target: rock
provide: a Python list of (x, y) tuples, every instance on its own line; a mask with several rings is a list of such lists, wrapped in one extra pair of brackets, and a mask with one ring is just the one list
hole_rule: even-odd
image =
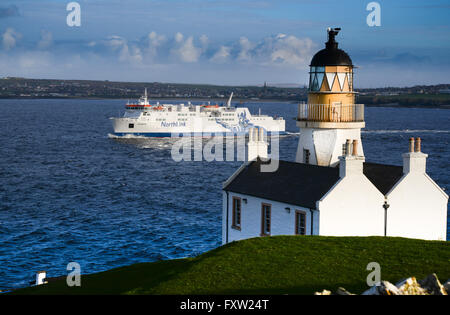
[(353, 294), (347, 291), (345, 288), (339, 287), (334, 294), (335, 295), (356, 295), (354, 294)]
[[(374, 286), (362, 293), (362, 295), (448, 295), (450, 292), (450, 278), (442, 285), (439, 280), (436, 274), (431, 274), (424, 279), (419, 281), (414, 277), (407, 278), (399, 282), (395, 285), (387, 281), (383, 281), (377, 285)], [(354, 295), (340, 286), (333, 295)], [(325, 290), (321, 292), (316, 292), (315, 295), (332, 295), (331, 291)]]
[(446, 291), (439, 281), (439, 280), (436, 274), (432, 274), (423, 279), (418, 282), (423, 289), (426, 290), (428, 294), (433, 295), (447, 295)]
[(443, 285), (443, 286), (446, 291), (447, 295), (450, 295), (450, 279), (448, 279)]
[(427, 291), (423, 289), (417, 281), (415, 277), (410, 277), (396, 284), (396, 286), (398, 289), (401, 295), (427, 295)]
[(382, 281), (380, 284), (372, 287), (368, 290), (362, 293), (362, 295), (402, 295), (398, 288), (389, 282), (387, 281)]
[(317, 292), (313, 295), (331, 295), (331, 291), (325, 290), (321, 291), (323, 292)]

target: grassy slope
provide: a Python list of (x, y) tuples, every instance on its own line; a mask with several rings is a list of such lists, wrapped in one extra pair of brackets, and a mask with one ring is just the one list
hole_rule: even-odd
[(410, 276), (421, 278), (431, 273), (435, 272), (442, 281), (450, 278), (450, 243), (394, 238), (371, 237), (367, 238), (347, 237), (345, 238), (280, 236), (282, 237), (258, 238), (232, 243), (194, 258), (139, 264), (90, 275), (82, 276), (82, 288), (67, 288), (65, 281), (52, 283), (42, 286), (23, 289), (15, 292), (21, 294), (287, 294), (311, 294), (324, 288), (333, 290), (340, 286), (358, 294), (366, 289), (366, 278), (369, 273), (366, 269), (368, 262), (378, 262), (381, 266), (382, 279), (394, 282)]

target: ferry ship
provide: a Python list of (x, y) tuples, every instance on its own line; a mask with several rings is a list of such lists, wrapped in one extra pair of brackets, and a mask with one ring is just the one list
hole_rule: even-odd
[(230, 136), (247, 134), (250, 128), (257, 127), (262, 127), (270, 134), (285, 134), (285, 120), (281, 117), (276, 118), (266, 115), (252, 115), (247, 107), (231, 107), (233, 92), (225, 106), (213, 105), (194, 105), (189, 102), (186, 104), (162, 104), (158, 102), (150, 104), (147, 94), (147, 89), (145, 89), (145, 93), (136, 103), (127, 103), (125, 112), (122, 118), (109, 118), (113, 121), (114, 135), (119, 137), (128, 136), (163, 137), (180, 137), (187, 134), (193, 136), (201, 136), (206, 137), (216, 135), (223, 135)]

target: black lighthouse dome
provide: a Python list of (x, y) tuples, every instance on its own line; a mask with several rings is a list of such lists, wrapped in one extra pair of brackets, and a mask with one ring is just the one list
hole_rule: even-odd
[(312, 59), (310, 66), (313, 67), (336, 66), (353, 66), (352, 61), (349, 55), (344, 51), (338, 48), (338, 44), (335, 40), (335, 36), (340, 32), (340, 28), (336, 28), (330, 29), (329, 27), (328, 32), (328, 41), (326, 44), (326, 48), (316, 53)]

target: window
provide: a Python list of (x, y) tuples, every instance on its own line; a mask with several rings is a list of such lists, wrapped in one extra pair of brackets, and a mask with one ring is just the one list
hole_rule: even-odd
[(303, 150), (303, 163), (306, 164), (310, 164), (310, 150), (304, 149)]
[(347, 154), (347, 150), (345, 142), (342, 146), (342, 156), (346, 156)]
[(266, 236), (270, 235), (271, 231), (271, 205), (267, 204), (262, 204), (262, 225), (261, 234), (262, 236)]
[(318, 91), (320, 90), (323, 83), (324, 78), (325, 74), (325, 67), (311, 67), (310, 76), (310, 91)]
[(306, 213), (302, 211), (296, 211), (295, 220), (295, 234), (298, 235), (306, 235)]
[(134, 124), (129, 124), (129, 128), (132, 129), (134, 128)]
[(232, 211), (233, 209), (232, 218), (232, 228), (240, 230), (241, 228), (241, 199), (237, 197), (233, 197), (233, 206)]

